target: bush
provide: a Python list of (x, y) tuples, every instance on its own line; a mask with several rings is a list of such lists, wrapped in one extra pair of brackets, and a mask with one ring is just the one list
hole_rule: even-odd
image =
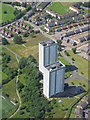
[(6, 38), (2, 38), (2, 44), (5, 45), (9, 44), (9, 43)]
[(21, 36), (19, 36), (15, 34), (14, 36), (14, 40), (13, 40), (15, 44), (22, 44), (22, 40)]
[(76, 48), (72, 48), (73, 53), (76, 54)]

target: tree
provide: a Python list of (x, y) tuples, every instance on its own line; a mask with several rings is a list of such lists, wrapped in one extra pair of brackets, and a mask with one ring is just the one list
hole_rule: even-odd
[(72, 48), (73, 53), (76, 54), (76, 48)]
[(25, 8), (27, 7), (27, 3), (26, 2), (22, 2), (22, 7), (26, 7)]
[(61, 40), (57, 40), (58, 50), (59, 52), (61, 50), (61, 46), (62, 42)]
[(15, 44), (22, 44), (22, 40), (21, 36), (19, 36), (15, 34), (14, 36), (14, 40), (13, 40)]
[(26, 33), (22, 36), (24, 37), (28, 37), (29, 35), (30, 34)]
[(5, 45), (9, 44), (9, 43), (6, 38), (2, 38), (2, 44)]
[(4, 11), (4, 14), (7, 14), (7, 11)]
[(27, 61), (26, 58), (24, 58), (24, 57), (20, 59), (19, 64), (19, 68), (22, 69), (26, 66)]

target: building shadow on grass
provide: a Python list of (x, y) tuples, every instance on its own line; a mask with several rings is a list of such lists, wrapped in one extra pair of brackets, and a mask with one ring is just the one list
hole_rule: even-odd
[(65, 88), (64, 92), (56, 94), (57, 95), (52, 96), (52, 98), (56, 98), (65, 97), (73, 97), (80, 94), (84, 92), (86, 92), (85, 89), (80, 86), (69, 86)]
[(76, 66), (72, 65), (66, 65), (66, 72), (73, 71), (78, 69)]

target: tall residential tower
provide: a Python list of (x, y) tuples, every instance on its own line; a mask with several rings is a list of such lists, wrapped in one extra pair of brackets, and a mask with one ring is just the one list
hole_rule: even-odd
[(64, 90), (64, 83), (65, 69), (65, 65), (60, 62), (57, 61), (57, 43), (55, 41), (51, 40), (50, 41), (46, 41), (41, 43), (39, 43), (39, 69), (43, 74), (44, 77), (43, 82), (43, 94), (48, 98), (49, 98), (54, 95), (60, 92), (63, 92)]

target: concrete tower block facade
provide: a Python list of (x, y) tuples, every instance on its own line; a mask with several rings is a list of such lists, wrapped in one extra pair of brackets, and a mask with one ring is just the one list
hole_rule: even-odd
[(56, 62), (57, 60), (57, 43), (55, 41), (51, 40), (47, 41), (44, 42), (40, 43), (39, 44), (39, 69), (43, 74), (43, 72), (45, 69), (45, 67)]
[(57, 43), (55, 41), (51, 40), (50, 41), (46, 41), (41, 43), (39, 43), (39, 69), (43, 74), (43, 94), (48, 98), (49, 98), (56, 94), (64, 91), (64, 83), (65, 69), (65, 65), (62, 63), (58, 61), (57, 60)]

